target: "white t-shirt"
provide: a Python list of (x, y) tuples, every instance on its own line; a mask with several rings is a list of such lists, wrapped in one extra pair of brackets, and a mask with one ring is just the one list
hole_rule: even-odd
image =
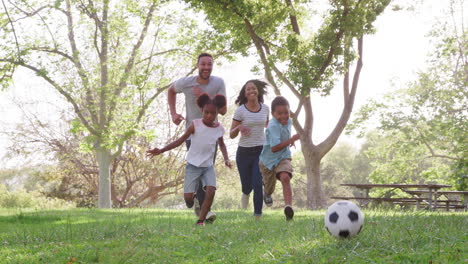
[(209, 127), (205, 125), (201, 119), (196, 119), (192, 121), (194, 126), (195, 130), (191, 137), (191, 144), (186, 158), (187, 162), (195, 166), (200, 167), (208, 167), (213, 165), (213, 159), (215, 152), (215, 147), (218, 139), (224, 135), (225, 130), (221, 124), (216, 127)]
[(253, 112), (246, 108), (245, 104), (239, 106), (234, 114), (233, 119), (234, 120), (239, 122), (243, 125), (250, 128), (251, 132), (249, 136), (245, 136), (241, 134), (239, 141), (239, 146), (244, 147), (251, 147), (260, 146), (264, 145), (265, 141), (265, 126), (269, 116), (269, 107), (261, 102), (260, 108), (257, 112)]

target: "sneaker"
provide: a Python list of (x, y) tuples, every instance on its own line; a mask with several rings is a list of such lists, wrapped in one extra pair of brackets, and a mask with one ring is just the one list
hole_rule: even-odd
[(216, 215), (215, 213), (210, 211), (210, 212), (207, 213), (205, 220), (207, 223), (212, 224), (216, 219)]
[(195, 195), (194, 200), (194, 207), (193, 205), (195, 215), (198, 217), (200, 216), (200, 215), (201, 208), (198, 200)]
[(241, 209), (247, 209), (247, 208), (249, 204), (249, 202), (250, 194), (246, 194), (242, 193), (241, 202)]
[(205, 223), (204, 222), (200, 222), (196, 221), (198, 222), (194, 225), (197, 227), (198, 226), (205, 226)]
[(265, 204), (269, 207), (271, 207), (273, 204), (273, 200), (271, 195), (267, 195), (264, 193), (263, 192), (263, 196)]
[(286, 217), (287, 222), (288, 221), (292, 220), (294, 215), (294, 211), (291, 206), (286, 206), (284, 209), (284, 213)]

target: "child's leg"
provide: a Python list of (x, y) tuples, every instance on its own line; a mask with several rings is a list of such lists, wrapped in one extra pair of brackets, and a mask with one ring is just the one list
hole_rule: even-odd
[(187, 162), (184, 181), (184, 199), (188, 208), (192, 208), (194, 204), (194, 195), (198, 187), (198, 182), (199, 182), (202, 171), (201, 169), (188, 163)]
[(203, 168), (203, 173), (201, 177), (203, 184), (205, 192), (205, 199), (201, 207), (200, 215), (199, 217), (199, 221), (203, 221), (205, 220), (208, 213), (209, 211), (210, 213), (211, 208), (214, 198), (216, 187), (216, 177), (215, 172), (213, 166)]
[(278, 176), (279, 179), (282, 184), (283, 190), (283, 195), (285, 203), (285, 205), (287, 205), (291, 206), (292, 204), (292, 190), (290, 182), (291, 177), (289, 173), (287, 172), (280, 172)]
[(194, 204), (194, 193), (184, 193), (184, 199), (186, 203), (187, 208), (192, 208)]
[(211, 206), (213, 202), (215, 194), (216, 187), (212, 186), (206, 186), (205, 189), (205, 200), (202, 205), (199, 219), (200, 221), (204, 221), (206, 219), (207, 213), (211, 210)]

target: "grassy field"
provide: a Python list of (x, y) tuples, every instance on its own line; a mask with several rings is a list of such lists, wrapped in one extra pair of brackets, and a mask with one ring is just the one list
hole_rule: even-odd
[(195, 218), (191, 210), (127, 209), (112, 210), (78, 209), (59, 211), (27, 211), (0, 209), (0, 263), (468, 263), (468, 212), (428, 212), (422, 211), (412, 212), (364, 210), (365, 220), (363, 231), (353, 239), (339, 240), (331, 237), (324, 228), (323, 219), (324, 211), (297, 211), (293, 222), (286, 222), (280, 210), (265, 210), (262, 221), (255, 221), (250, 211), (217, 211), (218, 218), (214, 224), (203, 227), (194, 226)]

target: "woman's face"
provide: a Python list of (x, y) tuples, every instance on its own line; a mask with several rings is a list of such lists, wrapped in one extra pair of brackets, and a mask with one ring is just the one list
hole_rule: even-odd
[(244, 94), (248, 101), (257, 100), (258, 100), (258, 90), (254, 83), (250, 82), (246, 84), (245, 90), (245, 94)]

